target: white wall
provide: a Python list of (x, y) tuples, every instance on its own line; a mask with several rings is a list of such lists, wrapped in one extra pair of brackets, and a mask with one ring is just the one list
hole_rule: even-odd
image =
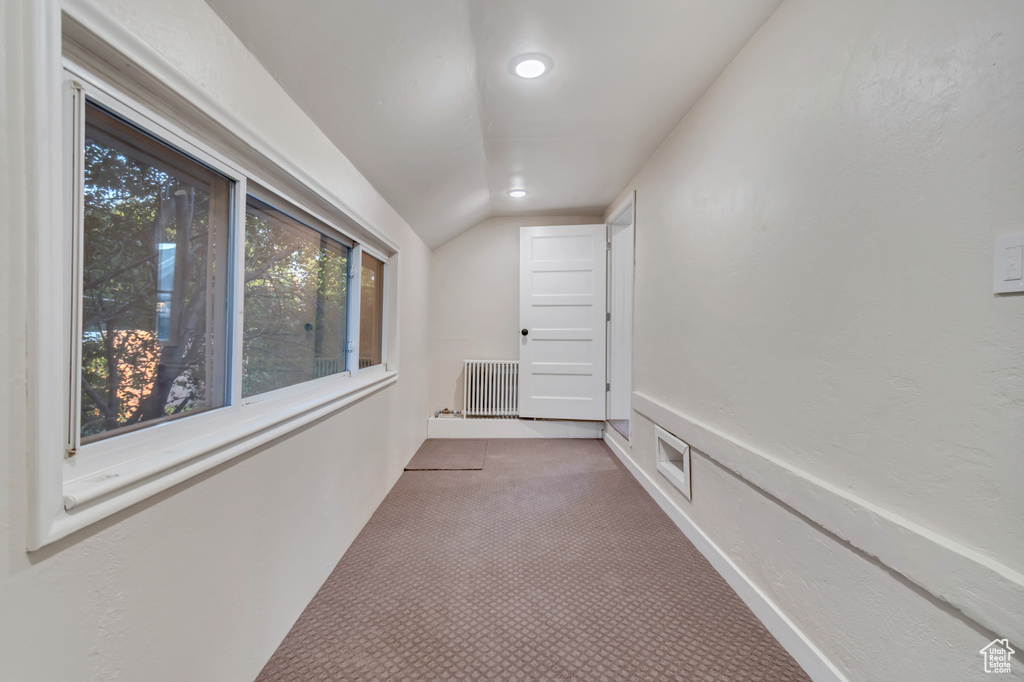
[(430, 413), (445, 408), (461, 411), (463, 398), (463, 361), (467, 359), (502, 360), (519, 360), (519, 227), (524, 226), (578, 224), (591, 224), (603, 222), (601, 217), (558, 216), (493, 218), (482, 222), (433, 250), (430, 263), (430, 287), (432, 303), (430, 319)]
[[(992, 622), (1004, 625), (1003, 636), (1024, 632), (1020, 603), (1024, 562), (1024, 352), (1024, 296), (996, 297), (991, 293), (993, 238), (1024, 229), (1024, 4), (1014, 0), (870, 0), (866, 2), (785, 1), (622, 193), (637, 190), (634, 382), (636, 394), (659, 401), (677, 430), (720, 434), (721, 451), (694, 454), (692, 503), (671, 492), (673, 499), (852, 680), (959, 680), (982, 678), (979, 649), (994, 636)], [(633, 457), (655, 480), (652, 422), (635, 413)], [(873, 524), (883, 516), (908, 531), (904, 536)], [(906, 537), (944, 558), (925, 562)], [(984, 605), (1005, 595), (1015, 598), (1004, 613)], [(828, 497), (851, 501), (847, 512), (835, 514)], [(978, 581), (986, 571), (1001, 578)]]
[(0, 15), (4, 37), (0, 83), (0, 320), (0, 544), (0, 679), (13, 681), (206, 680), (221, 682), (252, 680), (398, 476), (425, 436), (429, 250), (300, 110), (201, 0), (176, 0), (172, 8), (158, 0), (102, 0), (101, 6), (334, 191), (400, 246), (400, 377), (398, 383), (342, 411), (32, 554), (26, 553), (26, 333), (28, 310), (26, 170), (33, 164), (24, 140), (33, 127), (25, 118), (31, 26), (28, 15), (45, 4), (34, 0), (1, 0)]

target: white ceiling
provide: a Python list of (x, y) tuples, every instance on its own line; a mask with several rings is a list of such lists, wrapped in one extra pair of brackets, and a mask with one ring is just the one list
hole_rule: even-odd
[[(433, 249), (489, 216), (535, 214), (600, 215), (687, 111), (782, 0), (286, 0), (207, 0), (290, 95)], [(542, 52), (553, 60), (553, 70), (536, 80), (514, 77), (508, 66), (516, 54)], [(505, 192), (518, 184), (530, 192), (524, 199), (511, 199)]]

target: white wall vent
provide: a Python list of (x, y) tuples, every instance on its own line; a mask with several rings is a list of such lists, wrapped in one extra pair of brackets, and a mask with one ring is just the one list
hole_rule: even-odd
[(667, 480), (689, 500), (691, 499), (690, 455), (690, 449), (689, 445), (659, 426), (655, 425), (657, 469)]

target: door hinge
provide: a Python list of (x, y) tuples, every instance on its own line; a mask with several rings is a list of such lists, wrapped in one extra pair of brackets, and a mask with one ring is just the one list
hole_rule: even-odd
[(606, 321), (611, 321), (611, 314), (612, 313), (608, 312), (606, 314)]
[(610, 383), (606, 383), (606, 392), (610, 392)]

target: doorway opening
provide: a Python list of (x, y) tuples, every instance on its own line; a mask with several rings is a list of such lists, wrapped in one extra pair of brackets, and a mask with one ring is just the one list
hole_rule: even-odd
[(635, 210), (635, 191), (612, 213), (608, 222), (608, 316), (607, 323), (608, 363), (607, 372), (608, 382), (606, 414), (608, 423), (628, 440), (630, 436), (632, 377), (633, 290), (634, 270)]

